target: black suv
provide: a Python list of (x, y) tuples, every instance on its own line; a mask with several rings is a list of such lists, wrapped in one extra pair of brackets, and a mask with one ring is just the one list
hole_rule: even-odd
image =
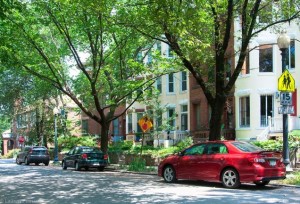
[(18, 154), (16, 158), (16, 163), (19, 164), (25, 163), (25, 165), (29, 165), (31, 163), (35, 163), (35, 165), (39, 165), (39, 163), (44, 163), (47, 167), (49, 164), (50, 158), (47, 147), (42, 146), (27, 146), (29, 147), (24, 147)]

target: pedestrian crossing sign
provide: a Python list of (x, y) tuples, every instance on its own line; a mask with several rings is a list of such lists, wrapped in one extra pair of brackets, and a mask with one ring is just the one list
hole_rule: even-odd
[(285, 70), (282, 74), (278, 79), (278, 89), (279, 91), (288, 92), (294, 92), (295, 90), (295, 81), (293, 77), (289, 72), (288, 70)]

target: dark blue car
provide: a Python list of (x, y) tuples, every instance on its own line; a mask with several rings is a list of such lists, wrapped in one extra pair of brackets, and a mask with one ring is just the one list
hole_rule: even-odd
[(67, 154), (66, 152), (65, 156), (62, 161), (62, 166), (63, 170), (65, 170), (69, 167), (76, 168), (74, 169), (78, 171), (84, 168), (87, 170), (90, 168), (96, 168), (100, 171), (103, 171), (104, 169), (108, 164), (108, 155), (103, 153), (99, 148), (95, 147), (82, 146), (78, 146), (71, 149)]

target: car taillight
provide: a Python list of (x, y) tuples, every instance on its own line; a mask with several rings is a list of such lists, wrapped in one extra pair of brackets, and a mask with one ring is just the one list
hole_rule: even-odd
[(263, 158), (254, 158), (254, 162), (259, 163), (264, 163), (265, 161), (265, 159)]
[(103, 159), (107, 160), (108, 159), (108, 155), (106, 153), (103, 157)]
[(252, 163), (264, 163), (267, 161), (263, 158), (259, 157), (255, 157), (253, 158), (252, 156), (250, 159), (249, 157), (249, 162)]
[(87, 159), (88, 157), (88, 155), (86, 154), (82, 154), (82, 159)]

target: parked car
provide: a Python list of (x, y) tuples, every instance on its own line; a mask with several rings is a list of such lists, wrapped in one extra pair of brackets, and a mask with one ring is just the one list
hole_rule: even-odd
[(266, 151), (250, 143), (241, 141), (210, 141), (208, 142), (200, 143), (193, 145), (178, 153), (165, 158), (158, 166), (158, 176), (163, 177), (165, 181), (169, 183), (174, 182), (178, 179), (199, 180), (214, 182), (221, 182), (227, 188), (238, 188), (241, 183), (246, 183), (253, 182), (259, 186), (265, 186), (272, 180), (285, 179), (286, 175), (286, 168), (282, 161), (282, 152)]
[(103, 171), (104, 169), (108, 164), (108, 155), (103, 153), (100, 149), (96, 147), (78, 146), (71, 149), (67, 154), (66, 152), (65, 156), (62, 161), (62, 169), (65, 170), (69, 167), (76, 168), (74, 169), (78, 171), (82, 169), (80, 168), (85, 168), (86, 171), (90, 168), (96, 168), (100, 171)]
[(29, 165), (31, 163), (35, 163), (35, 165), (39, 165), (40, 163), (44, 163), (47, 167), (49, 164), (50, 158), (49, 153), (47, 148), (43, 146), (26, 146), (18, 153), (16, 159), (16, 163), (19, 164), (25, 163), (25, 165)]

